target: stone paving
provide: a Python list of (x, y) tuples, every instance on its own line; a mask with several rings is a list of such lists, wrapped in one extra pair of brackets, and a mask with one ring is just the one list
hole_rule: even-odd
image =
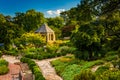
[(46, 80), (64, 80), (59, 76), (57, 75), (55, 69), (51, 66), (50, 61), (57, 59), (59, 58), (52, 58), (54, 59), (49, 59), (38, 61), (39, 60), (34, 61), (37, 63), (41, 70), (43, 75), (44, 76)]
[(3, 55), (2, 58), (3, 58), (10, 63), (14, 63), (19, 62), (21, 61), (18, 59), (15, 58), (17, 57), (7, 55)]

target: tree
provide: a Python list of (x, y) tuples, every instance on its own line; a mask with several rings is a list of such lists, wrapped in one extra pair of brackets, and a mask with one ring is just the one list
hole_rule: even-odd
[[(78, 51), (79, 51), (82, 53), (78, 55), (78, 53), (76, 57), (78, 57), (79, 59), (79, 57), (84, 59), (87, 60), (91, 60), (97, 57), (98, 57), (99, 53), (102, 49), (101, 40), (104, 35), (104, 27), (100, 25), (95, 25), (97, 24), (89, 23), (91, 24), (87, 24), (80, 26), (80, 27), (76, 33), (74, 33), (74, 34), (71, 41), (72, 41), (75, 46), (77, 47)], [(81, 56), (82, 54), (82, 58)]]
[(23, 30), (20, 26), (19, 28), (19, 25), (13, 23), (11, 19), (13, 18), (10, 16), (8, 16), (0, 15), (1, 19), (0, 17), (0, 43), (4, 43), (5, 49), (9, 49), (10, 47), (9, 46), (13, 41), (16, 37), (20, 37), (23, 32)]
[(6, 20), (3, 14), (0, 14), (0, 23), (5, 23), (6, 21)]
[(32, 45), (36, 47), (43, 46), (44, 43), (45, 45), (45, 38), (40, 35), (41, 34), (29, 33), (25, 33), (19, 38), (21, 39), (16, 39), (20, 41), (17, 43), (16, 41), (16, 43), (19, 47), (21, 43), (23, 45), (25, 46), (28, 45)]
[(64, 21), (62, 17), (56, 17), (54, 18), (47, 18), (47, 22), (49, 26), (53, 26), (60, 29), (62, 26), (63, 28), (64, 22)]
[(18, 24), (23, 27), (24, 30), (28, 32), (30, 31), (34, 31), (45, 22), (45, 19), (43, 13), (39, 12), (34, 11), (36, 10), (30, 10), (26, 11), (26, 13), (18, 13), (20, 12), (16, 13), (16, 17), (14, 17), (14, 23)]

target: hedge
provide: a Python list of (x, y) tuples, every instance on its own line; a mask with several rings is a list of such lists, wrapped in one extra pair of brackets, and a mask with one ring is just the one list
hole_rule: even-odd
[(35, 80), (45, 80), (45, 79), (42, 74), (39, 68), (36, 63), (32, 60), (28, 58), (24, 57), (20, 59), (21, 62), (26, 63), (27, 63), (32, 72), (35, 76)]

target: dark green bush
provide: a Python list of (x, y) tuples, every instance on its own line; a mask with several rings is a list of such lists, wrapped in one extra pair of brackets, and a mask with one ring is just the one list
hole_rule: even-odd
[(120, 69), (120, 59), (116, 60), (112, 60), (112, 65), (113, 63), (114, 68), (116, 68)]
[(89, 58), (89, 53), (86, 51), (80, 51), (76, 50), (74, 53), (75, 57), (79, 59), (88, 60), (89, 59), (88, 56)]
[(59, 48), (57, 52), (58, 53), (62, 53), (62, 55), (71, 54), (77, 49), (73, 47), (63, 46)]
[(9, 70), (7, 66), (8, 66), (8, 62), (6, 60), (2, 59), (0, 59), (0, 75), (2, 75), (8, 73)]
[(1, 67), (0, 65), (0, 75), (3, 75), (9, 72), (9, 70), (7, 66), (6, 65), (2, 65)]
[(89, 70), (84, 70), (82, 71), (81, 72), (81, 73), (75, 76), (74, 79), (75, 80), (95, 80), (96, 78), (95, 74), (93, 73)]
[(35, 80), (45, 80), (45, 79), (40, 71), (39, 67), (38, 66), (34, 66), (33, 68), (33, 72), (35, 76)]
[(8, 66), (8, 62), (6, 60), (2, 59), (0, 59), (0, 66), (4, 65), (7, 66)]
[(118, 70), (108, 70), (103, 73), (103, 74), (96, 78), (96, 80), (120, 80), (120, 71)]
[(99, 67), (95, 73), (98, 75), (99, 75), (108, 70), (109, 70), (109, 66), (103, 66)]
[(11, 50), (5, 51), (7, 50), (3, 51), (6, 53), (4, 54), (11, 55), (15, 56), (19, 54), (17, 49), (13, 48)]
[(118, 58), (118, 56), (116, 55), (112, 55), (114, 56), (109, 56), (104, 59), (104, 60), (108, 61), (117, 60)]

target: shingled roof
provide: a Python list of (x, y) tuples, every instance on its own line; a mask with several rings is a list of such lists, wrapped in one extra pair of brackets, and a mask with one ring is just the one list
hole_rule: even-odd
[(50, 27), (49, 28), (47, 24), (43, 24), (40, 28), (35, 31), (35, 33), (54, 33), (54, 32)]

